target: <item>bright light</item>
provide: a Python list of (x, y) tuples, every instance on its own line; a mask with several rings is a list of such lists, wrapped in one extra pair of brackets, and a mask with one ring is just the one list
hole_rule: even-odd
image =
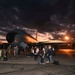
[(70, 38), (67, 36), (65, 36), (65, 40), (69, 40)]

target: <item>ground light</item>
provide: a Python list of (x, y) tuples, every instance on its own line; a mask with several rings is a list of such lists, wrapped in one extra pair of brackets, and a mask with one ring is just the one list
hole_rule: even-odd
[(70, 37), (69, 36), (65, 36), (64, 38), (66, 41), (70, 40)]

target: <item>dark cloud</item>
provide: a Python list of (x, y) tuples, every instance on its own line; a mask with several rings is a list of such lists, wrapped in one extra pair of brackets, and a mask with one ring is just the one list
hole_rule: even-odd
[[(68, 29), (67, 27), (65, 28), (65, 25), (70, 24), (75, 24), (75, 0), (0, 0), (0, 26), (5, 27), (5, 26), (9, 27), (8, 26), (12, 28), (13, 26), (14, 25), (19, 26), (23, 26), (25, 27), (38, 29), (40, 32), (49, 31), (47, 32), (56, 31), (61, 31), (63, 29)], [(63, 23), (63, 27), (59, 24)]]

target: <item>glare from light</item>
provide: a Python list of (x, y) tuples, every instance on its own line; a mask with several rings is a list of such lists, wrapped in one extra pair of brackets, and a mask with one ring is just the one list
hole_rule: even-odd
[(65, 40), (69, 40), (70, 38), (67, 36), (65, 36)]

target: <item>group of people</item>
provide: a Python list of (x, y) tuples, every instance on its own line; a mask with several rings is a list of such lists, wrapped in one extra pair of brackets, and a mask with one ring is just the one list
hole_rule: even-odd
[[(38, 55), (40, 57), (40, 61), (37, 63), (41, 64), (44, 64), (45, 63), (45, 59), (46, 57), (48, 61), (46, 62), (48, 63), (52, 63), (53, 62), (53, 58), (54, 48), (50, 45), (46, 46), (42, 45), (40, 46), (32, 46), (32, 48), (29, 48), (29, 46), (26, 47), (27, 51), (26, 49), (27, 53), (28, 56), (31, 52), (34, 56), (34, 60), (38, 60)], [(18, 46), (14, 46), (16, 47), (13, 47), (14, 52), (14, 56), (16, 56), (18, 54), (19, 55), (21, 50), (22, 52), (24, 49), (22, 47), (18, 48)], [(11, 54), (10, 50), (11, 52), (11, 45), (9, 45), (7, 51), (8, 49), (8, 54), (4, 49), (4, 57), (7, 57), (7, 54), (11, 55), (9, 54)]]
[(45, 56), (48, 60), (47, 63), (52, 63), (53, 62), (53, 58), (54, 48), (50, 45), (48, 46), (41, 46), (40, 48), (36, 46), (33, 48), (32, 46), (32, 50), (31, 48), (33, 55), (34, 53), (34, 60), (37, 60), (38, 58), (39, 55), (40, 57), (40, 62), (37, 63), (42, 64), (46, 63), (45, 62)]
[(9, 58), (7, 57), (11, 57), (9, 56), (13, 55), (15, 56), (20, 55), (21, 51), (25, 51), (24, 50), (20, 45), (20, 47), (16, 46), (12, 47), (10, 44), (7, 48), (3, 48), (2, 56), (4, 59), (5, 60)]

